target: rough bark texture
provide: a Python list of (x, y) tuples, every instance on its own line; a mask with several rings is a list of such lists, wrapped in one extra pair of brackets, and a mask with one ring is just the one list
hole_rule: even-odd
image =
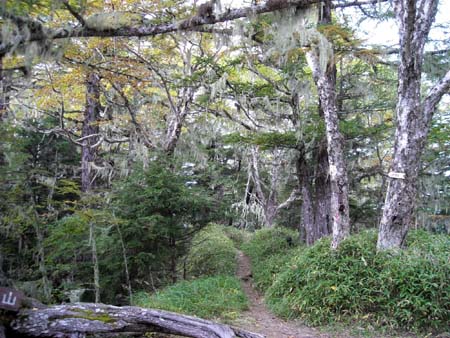
[[(311, 68), (313, 73), (313, 77), (317, 87), (321, 106), (323, 110), (326, 132), (331, 190), (331, 203), (332, 235), (332, 248), (336, 249), (342, 240), (348, 236), (350, 231), (348, 193), (348, 180), (344, 155), (344, 140), (338, 129), (339, 120), (337, 115), (336, 94), (336, 69), (334, 57), (330, 57), (325, 69), (321, 69), (320, 60), (320, 52), (318, 47), (313, 45), (311, 50), (307, 54), (308, 63)], [(331, 19), (331, 0), (326, 0), (324, 4), (320, 21), (321, 24), (329, 23)]]
[(302, 202), (301, 209), (301, 221), (300, 226), (305, 232), (307, 245), (312, 245), (319, 239), (330, 234), (332, 230), (329, 228), (330, 210), (330, 186), (328, 176), (328, 166), (329, 168), (326, 137), (313, 145), (318, 150), (314, 152), (314, 162), (306, 160), (304, 150), (300, 149), (296, 165), (298, 184), (300, 188)]
[(85, 337), (89, 335), (113, 335), (119, 333), (137, 333), (156, 332), (174, 334), (187, 337), (202, 338), (231, 338), (235, 337), (250, 338), (262, 338), (264, 336), (236, 328), (198, 318), (157, 310), (147, 309), (136, 307), (119, 307), (101, 304), (78, 303), (41, 308), (24, 309), (19, 312), (17, 317), (11, 326), (13, 333), (31, 337), (56, 337), (60, 338)]
[(311, 245), (315, 242), (316, 238), (316, 228), (314, 220), (313, 205), (312, 191), (310, 170), (308, 164), (306, 160), (304, 151), (301, 151), (297, 160), (297, 175), (301, 192), (302, 201), (301, 210), (301, 228), (303, 228), (305, 232), (307, 245)]
[(86, 88), (86, 106), (84, 114), (82, 133), (83, 144), (82, 148), (81, 169), (82, 192), (86, 192), (92, 189), (93, 179), (92, 164), (94, 163), (96, 155), (96, 144), (99, 138), (98, 136), (99, 128), (97, 124), (99, 118), (100, 108), (100, 77), (95, 73), (92, 72), (87, 75)]
[(421, 80), (424, 46), (432, 24), (437, 12), (438, 0), (423, 0), (419, 1), (403, 0), (395, 0), (394, 5), (397, 21), (399, 25), (400, 45), (400, 63), (398, 71), (398, 98), (396, 110), (396, 129), (394, 151), (389, 177), (385, 203), (379, 229), (378, 250), (397, 249), (403, 246), (407, 232), (413, 221), (416, 203), (418, 178), (420, 167), (420, 158), (424, 148), (435, 108), (444, 93), (449, 90), (450, 80), (450, 72), (431, 90), (425, 100), (421, 101)]
[(178, 101), (176, 104), (172, 98), (169, 90), (167, 90), (169, 101), (171, 107), (172, 115), (170, 122), (168, 124), (166, 134), (166, 138), (164, 146), (164, 151), (169, 155), (173, 154), (180, 138), (181, 133), (184, 122), (186, 118), (190, 112), (190, 107), (194, 98), (194, 91), (192, 87), (181, 89)]
[(317, 162), (314, 175), (315, 179), (314, 186), (315, 190), (314, 217), (314, 221), (316, 232), (316, 236), (315, 241), (323, 237), (331, 234), (330, 223), (330, 210), (331, 192), (328, 174), (328, 168), (329, 168), (326, 138), (322, 139), (318, 145)]
[[(3, 57), (0, 56), (0, 124), (6, 119), (8, 115), (9, 103), (9, 80), (3, 69)], [(0, 166), (5, 165), (6, 161), (1, 144), (0, 147)]]
[(8, 94), (9, 90), (9, 86), (8, 75), (4, 72), (3, 67), (3, 57), (0, 57), (0, 122), (6, 118), (8, 114), (9, 102), (9, 96)]

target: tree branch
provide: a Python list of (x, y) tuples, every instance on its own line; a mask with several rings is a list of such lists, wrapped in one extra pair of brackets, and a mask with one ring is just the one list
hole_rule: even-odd
[(83, 17), (71, 6), (67, 0), (64, 0), (63, 3), (67, 10), (79, 21), (82, 26), (85, 26), (86, 24), (86, 23)]
[(424, 101), (422, 106), (424, 119), (426, 126), (430, 124), (432, 118), (437, 105), (440, 101), (443, 95), (450, 90), (450, 69), (446, 74), (430, 91)]
[(292, 203), (301, 199), (301, 195), (300, 197), (301, 192), (299, 188), (294, 188), (296, 189), (293, 189), (290, 195), (287, 200), (282, 203), (278, 205), (277, 210), (278, 211), (285, 208), (289, 208)]
[[(318, 3), (322, 0), (284, 0), (272, 1), (268, 0), (262, 4), (236, 9), (231, 9), (221, 14), (205, 17), (196, 16), (176, 23), (150, 24), (144, 23), (137, 26), (124, 26), (117, 28), (103, 29), (101, 30), (86, 26), (67, 28), (67, 25), (57, 29), (47, 29), (45, 34), (41, 31), (33, 32), (28, 36), (19, 36), (13, 41), (3, 41), (0, 45), (0, 55), (4, 55), (13, 50), (19, 45), (29, 42), (37, 41), (61, 39), (76, 37), (137, 37), (154, 36), (167, 33), (186, 30), (192, 30), (197, 27), (212, 24), (230, 21), (252, 15), (266, 13), (293, 7), (305, 7)], [(335, 4), (332, 8), (367, 5), (375, 4), (381, 1), (383, 2), (388, 0), (371, 0), (367, 1), (355, 1), (350, 4)], [(6, 17), (3, 13), (0, 17)]]

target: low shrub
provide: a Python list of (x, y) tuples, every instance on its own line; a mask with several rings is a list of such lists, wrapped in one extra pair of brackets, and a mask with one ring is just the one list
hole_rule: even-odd
[(219, 225), (212, 224), (207, 227), (196, 234), (192, 242), (192, 245), (185, 259), (185, 270), (187, 278), (218, 275), (234, 275), (237, 267), (236, 254), (237, 253), (232, 241), (227, 237)]
[(225, 226), (227, 227), (223, 227), (223, 230), (226, 235), (232, 240), (236, 248), (241, 249), (244, 243), (248, 242), (251, 239), (252, 235), (251, 233), (247, 231), (242, 229), (238, 229), (232, 226)]
[(266, 290), (273, 282), (276, 276), (279, 272), (284, 270), (286, 265), (290, 260), (293, 254), (291, 253), (292, 249), (296, 249), (298, 246), (297, 241), (298, 233), (292, 230), (285, 228), (272, 228), (259, 230), (255, 233), (252, 239), (243, 245), (243, 251), (251, 258), (252, 270), (254, 285), (260, 290)]
[(142, 292), (135, 295), (134, 300), (135, 305), (150, 308), (154, 308), (198, 316), (204, 318), (214, 318), (219, 317), (223, 319), (236, 319), (239, 313), (248, 308), (247, 299), (241, 288), (239, 280), (231, 276), (216, 276), (189, 281), (185, 281), (177, 283), (162, 290), (152, 295)]
[(322, 239), (313, 246), (300, 252), (289, 262), (266, 293), (266, 301), (273, 311), (285, 317), (299, 317), (312, 324), (325, 324), (337, 320), (354, 318), (368, 320), (380, 325), (387, 325), (397, 328), (419, 330), (431, 329), (438, 330), (446, 328), (450, 315), (450, 267), (448, 259), (450, 255), (450, 237), (445, 235), (434, 235), (420, 231), (412, 231), (407, 240), (408, 248), (396, 254), (386, 252), (376, 253), (376, 232), (368, 231), (351, 237), (343, 242), (337, 251), (330, 250), (330, 239)]

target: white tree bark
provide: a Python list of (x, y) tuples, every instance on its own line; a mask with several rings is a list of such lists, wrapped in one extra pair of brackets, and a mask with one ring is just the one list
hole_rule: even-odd
[(263, 209), (264, 225), (270, 228), (275, 225), (275, 220), (280, 210), (287, 208), (294, 202), (299, 199), (299, 190), (296, 188), (292, 191), (290, 195), (285, 201), (280, 203), (278, 197), (279, 183), (279, 179), (281, 167), (281, 155), (280, 150), (277, 149), (273, 150), (273, 155), (272, 166), (270, 172), (270, 184), (263, 189), (263, 181), (260, 176), (259, 165), (259, 150), (257, 146), (251, 147), (251, 156), (249, 160), (249, 166), (250, 168), (249, 173), (254, 184), (257, 201)]
[(38, 308), (22, 309), (10, 326), (13, 333), (31, 337), (80, 338), (93, 335), (108, 335), (112, 336), (119, 333), (127, 333), (131, 334), (151, 332), (157, 332), (197, 338), (264, 338), (264, 336), (238, 328), (194, 317), (164, 311), (134, 307), (119, 307), (101, 304), (79, 303)]
[(388, 187), (382, 216), (379, 228), (379, 233), (377, 246), (379, 250), (398, 249), (403, 246), (409, 228), (412, 224), (416, 205), (417, 191), (417, 184), (420, 167), (420, 158), (424, 148), (430, 127), (433, 114), (443, 94), (450, 88), (450, 71), (446, 74), (444, 78), (435, 85), (425, 99), (421, 100), (421, 82), (424, 48), (428, 35), (437, 12), (438, 0), (421, 0), (417, 1), (405, 0), (395, 0), (394, 7), (397, 21), (399, 25), (400, 45), (400, 64), (398, 70), (398, 97), (396, 111), (396, 128), (394, 150), (388, 181)]

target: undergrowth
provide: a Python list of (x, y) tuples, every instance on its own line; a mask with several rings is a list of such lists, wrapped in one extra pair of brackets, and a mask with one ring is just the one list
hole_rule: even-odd
[(231, 226), (226, 226), (222, 228), (225, 234), (231, 239), (234, 244), (235, 247), (239, 249), (252, 238), (252, 234), (249, 232), (245, 230), (236, 228)]
[(185, 272), (187, 278), (193, 278), (206, 276), (223, 275), (234, 275), (237, 267), (236, 255), (237, 253), (232, 241), (225, 234), (222, 227), (218, 225), (211, 224), (197, 234), (193, 239), (191, 248), (185, 259)]
[(242, 246), (243, 251), (250, 257), (252, 266), (252, 272), (254, 285), (261, 291), (266, 290), (273, 282), (277, 274), (281, 271), (283, 271), (293, 255), (292, 249), (301, 250), (297, 245), (298, 233), (292, 230), (285, 228), (272, 228), (259, 230), (254, 234), (253, 238)]
[(283, 266), (283, 272), (279, 273), (274, 283), (266, 292), (266, 301), (273, 311), (279, 315), (291, 318), (301, 318), (311, 324), (320, 325), (331, 323), (335, 321), (353, 319), (369, 321), (379, 326), (424, 331), (430, 330), (435, 331), (446, 329), (450, 318), (450, 237), (446, 235), (433, 235), (424, 231), (411, 231), (407, 240), (408, 248), (396, 254), (388, 252), (376, 253), (376, 232), (368, 231), (351, 237), (342, 242), (338, 250), (332, 252), (329, 239), (322, 239), (313, 246), (302, 251), (296, 251), (296, 256)]
[(215, 318), (219, 317), (223, 319), (230, 320), (237, 318), (240, 312), (248, 308), (247, 299), (241, 288), (239, 280), (231, 276), (215, 276), (189, 281), (182, 281), (157, 292), (153, 295), (143, 292), (137, 293), (134, 297), (134, 301), (135, 305), (149, 308), (153, 308), (193, 315), (204, 318)]

